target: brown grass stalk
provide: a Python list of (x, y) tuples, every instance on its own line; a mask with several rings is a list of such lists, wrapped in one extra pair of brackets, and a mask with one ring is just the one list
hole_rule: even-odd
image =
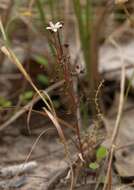
[(109, 153), (109, 159), (107, 172), (106, 177), (105, 183), (103, 189), (104, 190), (111, 190), (111, 186), (110, 188), (109, 186), (111, 171), (112, 164), (114, 153), (116, 149), (116, 142), (119, 131), (121, 118), (123, 111), (124, 99), (124, 95), (125, 79), (125, 69), (126, 68), (122, 67), (122, 71), (121, 84), (121, 90), (120, 99), (118, 113), (114, 129), (112, 136), (111, 145)]

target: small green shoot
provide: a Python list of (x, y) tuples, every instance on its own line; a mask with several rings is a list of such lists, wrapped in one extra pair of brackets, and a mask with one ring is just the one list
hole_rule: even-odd
[(97, 149), (96, 154), (96, 161), (95, 162), (91, 162), (89, 165), (89, 169), (90, 168), (93, 170), (95, 170), (99, 168), (100, 166), (100, 162), (107, 156), (108, 152), (106, 148), (102, 146), (101, 146)]
[(49, 84), (49, 80), (48, 77), (42, 74), (38, 74), (37, 77), (38, 82), (44, 85), (48, 85)]
[(31, 100), (34, 94), (35, 93), (31, 90), (29, 90), (27, 91), (22, 94), (21, 94), (20, 98), (23, 103), (27, 103), (30, 99)]
[(92, 168), (90, 169), (95, 170), (99, 168), (99, 164), (96, 162), (92, 162), (89, 164), (89, 168)]
[(48, 65), (48, 61), (45, 57), (38, 55), (36, 55), (35, 58), (36, 62), (41, 65), (45, 67), (49, 66)]
[(99, 162), (107, 156), (108, 152), (106, 148), (102, 146), (101, 146), (97, 149), (96, 153), (96, 157), (98, 162)]

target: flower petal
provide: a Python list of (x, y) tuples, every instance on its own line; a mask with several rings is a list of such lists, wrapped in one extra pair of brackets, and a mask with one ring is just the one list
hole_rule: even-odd
[(62, 26), (63, 25), (59, 22), (58, 22), (54, 25), (58, 28), (61, 28)]
[(59, 27), (60, 23), (61, 22), (57, 22), (55, 25), (55, 27)]
[(54, 28), (53, 27), (55, 26), (51, 20), (49, 23), (50, 27)]
[(53, 32), (57, 32), (57, 28), (53, 28)]
[(46, 27), (47, 30), (51, 30), (53, 28), (49, 27)]

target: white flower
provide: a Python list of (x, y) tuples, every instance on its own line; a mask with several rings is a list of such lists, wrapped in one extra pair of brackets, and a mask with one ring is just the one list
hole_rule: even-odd
[(53, 22), (49, 22), (49, 26), (45, 28), (48, 30), (50, 30), (54, 32), (57, 32), (60, 27), (61, 29), (63, 25), (59, 22), (58, 21), (55, 25)]

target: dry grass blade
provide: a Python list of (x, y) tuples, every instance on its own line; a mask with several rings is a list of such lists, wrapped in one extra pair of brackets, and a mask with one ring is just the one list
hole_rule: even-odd
[(44, 110), (47, 114), (53, 123), (56, 128), (61, 139), (65, 146), (66, 146), (66, 140), (63, 132), (58, 121), (57, 122), (57, 118), (52, 115), (46, 108), (43, 108)]
[(1, 17), (0, 19), (0, 29), (4, 40), (6, 43), (7, 40), (5, 32), (1, 21)]
[(123, 54), (121, 48), (117, 43), (111, 36), (109, 39), (113, 46), (119, 51), (121, 64), (122, 64), (121, 76), (120, 89), (120, 99), (119, 103), (118, 112), (116, 120), (115, 125), (112, 136), (111, 141), (111, 142), (108, 158), (109, 159), (108, 163), (108, 167), (106, 175), (105, 184), (104, 182), (103, 190), (111, 190), (112, 187), (111, 186), (112, 179), (111, 178), (111, 170), (112, 164), (114, 153), (116, 149), (116, 142), (120, 127), (120, 123), (123, 111), (124, 101), (125, 82), (125, 72), (124, 59)]
[(33, 145), (32, 146), (31, 150), (30, 151), (25, 160), (24, 165), (27, 163), (30, 158), (30, 157), (34, 150), (41, 137), (45, 134), (50, 130), (53, 130), (51, 129), (47, 129), (43, 131), (42, 131), (38, 137), (36, 139)]
[(27, 117), (27, 127), (29, 134), (31, 134), (30, 125), (30, 120), (33, 106), (32, 104), (29, 108), (29, 109)]
[(107, 170), (105, 183), (103, 189), (104, 190), (111, 190), (111, 180), (110, 178), (111, 174), (111, 170), (113, 158), (114, 153), (116, 149), (116, 144), (115, 146), (117, 138), (119, 132), (120, 124), (121, 119), (123, 111), (124, 100), (124, 96), (125, 82), (125, 68), (123, 65), (122, 69), (121, 84), (120, 100), (119, 105), (117, 118), (115, 123), (115, 127), (112, 135), (111, 145), (109, 153), (109, 157), (108, 168)]
[(74, 184), (74, 177), (73, 170), (72, 166), (70, 152), (69, 154), (67, 143), (62, 129), (61, 128), (61, 127), (56, 117), (55, 117), (47, 110), (45, 109), (47, 108), (44, 108), (45, 112), (46, 112), (56, 128), (61, 139), (63, 144), (64, 144), (64, 148), (65, 150), (66, 156), (68, 159), (71, 172), (72, 176), (71, 174), (71, 185), (70, 190), (73, 190)]
[[(31, 134), (30, 127), (30, 120), (33, 107), (34, 103), (34, 101), (32, 101), (33, 105), (32, 103), (31, 106), (29, 108), (27, 118), (27, 126), (29, 134)], [(33, 100), (36, 99), (37, 95), (36, 94), (33, 98)], [(54, 112), (53, 111), (53, 113), (54, 113)]]

